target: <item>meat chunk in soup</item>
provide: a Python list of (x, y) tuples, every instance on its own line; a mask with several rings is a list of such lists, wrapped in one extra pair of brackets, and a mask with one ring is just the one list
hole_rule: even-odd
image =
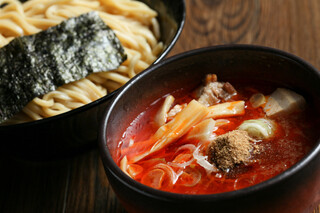
[(198, 100), (200, 103), (206, 106), (211, 106), (220, 102), (223, 100), (225, 101), (229, 99), (234, 95), (236, 94), (236, 91), (232, 85), (228, 82), (218, 82), (217, 79), (216, 75), (212, 74), (214, 75), (207, 75), (206, 80), (206, 84), (201, 90), (200, 96)]

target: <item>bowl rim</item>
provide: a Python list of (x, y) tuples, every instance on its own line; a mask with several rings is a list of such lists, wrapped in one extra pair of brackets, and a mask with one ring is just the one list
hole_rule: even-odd
[[(4, 125), (0, 125), (0, 130), (8, 130), (16, 128), (22, 128), (32, 126), (36, 126), (48, 123), (52, 121), (55, 121), (71, 117), (76, 114), (89, 110), (112, 98), (118, 91), (120, 88), (96, 100), (84, 105), (72, 110), (53, 116), (46, 118), (41, 119), (39, 120), (35, 120), (27, 122), (14, 124)], [(185, 24), (186, 16), (186, 5), (185, 0), (178, 0), (180, 1), (182, 13), (177, 23), (177, 30), (173, 37), (168, 46), (165, 47), (165, 48), (157, 58), (148, 68), (137, 74), (138, 75), (142, 74), (144, 72), (150, 67), (156, 64), (157, 64), (166, 57), (176, 43), (182, 32), (183, 28)]]
[(301, 170), (320, 153), (320, 138), (318, 138), (315, 144), (309, 152), (309, 153), (288, 169), (272, 178), (255, 185), (234, 191), (212, 194), (199, 194), (195, 195), (191, 194), (183, 194), (164, 191), (155, 189), (147, 186), (131, 178), (122, 171), (117, 165), (112, 158), (106, 143), (107, 143), (106, 136), (107, 122), (118, 101), (128, 89), (140, 79), (147, 75), (151, 75), (152, 71), (166, 65), (184, 58), (190, 57), (199, 53), (203, 54), (206, 52), (226, 50), (246, 50), (267, 52), (279, 55), (292, 60), (301, 65), (311, 72), (317, 75), (320, 80), (320, 72), (312, 65), (301, 58), (292, 54), (279, 49), (265, 46), (248, 44), (226, 44), (220, 45), (199, 48), (184, 52), (170, 57), (153, 66), (149, 67), (143, 74), (133, 78), (124, 86), (118, 91), (117, 95), (112, 98), (108, 108), (105, 112), (100, 124), (98, 139), (98, 144), (101, 158), (105, 168), (108, 177), (108, 173), (112, 174), (119, 181), (124, 185), (132, 190), (156, 199), (169, 201), (175, 198), (175, 202), (185, 202), (186, 200), (190, 200), (200, 202), (206, 202), (208, 199), (217, 201), (249, 195), (261, 190), (263, 190), (273, 185), (288, 179)]

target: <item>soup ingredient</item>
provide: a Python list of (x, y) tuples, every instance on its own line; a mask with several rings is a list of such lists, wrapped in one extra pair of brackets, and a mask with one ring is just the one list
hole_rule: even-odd
[(124, 156), (120, 162), (120, 166), (121, 170), (125, 172), (125, 174), (126, 174), (131, 177), (128, 173), (127, 171), (128, 163), (127, 157), (125, 155), (125, 158)]
[(185, 108), (187, 104), (181, 104), (183, 105), (177, 104), (168, 112), (167, 117), (168, 115), (168, 120), (172, 120), (174, 116), (184, 108)]
[(261, 118), (259, 119), (252, 119), (244, 121), (238, 128), (239, 130), (243, 130), (248, 132), (249, 136), (259, 140), (264, 139), (271, 138), (274, 134), (275, 128), (276, 130), (276, 125), (272, 120), (268, 119)]
[(0, 110), (0, 122), (8, 119), (23, 108), (30, 101), (36, 97), (47, 93), (56, 89), (60, 86), (80, 79), (85, 77), (91, 73), (112, 70), (117, 68), (126, 58), (123, 48), (112, 30), (102, 21), (97, 12), (92, 12), (73, 18), (69, 19), (56, 26), (36, 34), (28, 36), (18, 37), (13, 40), (7, 45), (0, 49)]
[(168, 95), (170, 96), (167, 96), (162, 106), (157, 113), (154, 120), (155, 120), (155, 124), (159, 127), (165, 124), (168, 116), (167, 114), (171, 107), (175, 99), (174, 98), (172, 95)]
[(252, 140), (249, 136), (247, 132), (242, 130), (234, 130), (219, 136), (208, 146), (208, 152), (209, 160), (214, 163), (220, 170), (227, 171), (233, 168), (237, 165), (247, 163), (251, 155), (250, 152), (253, 148), (250, 142)]
[(252, 107), (257, 108), (264, 105), (266, 103), (266, 99), (264, 95), (261, 93), (257, 93), (253, 95), (249, 98), (251, 99), (249, 100), (252, 106)]
[(277, 88), (270, 96), (264, 108), (264, 110), (267, 116), (271, 117), (282, 116), (288, 115), (295, 112), (301, 111), (305, 108), (306, 102), (303, 96), (300, 95), (295, 92), (285, 88)]
[(165, 181), (170, 185), (174, 185), (176, 182), (180, 174), (178, 175), (171, 167), (166, 164), (162, 163), (158, 163), (160, 164), (155, 165), (151, 170), (142, 177), (141, 182), (154, 188), (158, 189), (162, 186)]
[[(188, 194), (211, 194), (237, 190), (260, 183), (273, 177), (289, 168), (300, 160), (304, 155), (310, 151), (319, 135), (312, 127), (318, 127), (319, 120), (313, 119), (315, 110), (307, 110), (288, 116), (279, 116), (268, 119), (262, 107), (253, 108), (249, 98), (258, 93), (266, 94), (278, 87), (258, 82), (254, 84), (237, 83), (237, 94), (226, 102), (207, 107), (196, 101), (194, 91), (178, 90), (169, 95), (174, 95), (176, 105), (172, 106), (168, 113), (171, 117), (166, 119), (165, 124), (158, 128), (154, 127), (154, 119), (166, 100), (162, 97), (151, 105), (132, 122), (122, 136), (112, 156), (121, 168), (135, 180), (151, 187), (170, 192)], [(194, 118), (200, 110), (202, 115), (192, 122), (188, 121)], [(191, 103), (195, 104), (193, 113), (189, 107)], [(170, 122), (177, 122), (177, 126)]]
[(225, 101), (229, 99), (234, 95), (236, 95), (236, 91), (232, 85), (230, 83), (226, 82), (226, 83), (217, 81), (217, 76), (213, 74), (214, 75), (209, 74), (206, 78), (206, 83), (207, 83), (202, 89), (198, 101), (206, 106), (211, 106), (218, 103), (222, 101), (222, 100)]
[(174, 117), (174, 119), (159, 128), (156, 132), (148, 141), (144, 142), (143, 146), (139, 143), (132, 144), (134, 145), (128, 148), (135, 147), (135, 145), (148, 150), (142, 153), (131, 153), (131, 155), (128, 155), (128, 160), (130, 163), (134, 163), (163, 148), (181, 137), (193, 126), (198, 123), (206, 116), (208, 112), (206, 107), (199, 103), (195, 100), (192, 100), (183, 110)]
[(232, 102), (227, 102), (219, 104), (218, 104), (208, 107), (209, 112), (207, 116), (207, 118), (214, 118), (229, 117), (243, 115), (245, 112), (245, 102), (243, 101), (236, 101)]
[(216, 122), (211, 118), (204, 120), (192, 128), (185, 138), (188, 140), (196, 140), (200, 142), (201, 143), (209, 142), (213, 140), (215, 136), (214, 133), (213, 133), (216, 128), (216, 125), (215, 127)]
[(205, 78), (205, 83), (206, 85), (212, 82), (217, 82), (218, 80), (218, 78), (216, 74), (207, 74)]
[(194, 152), (193, 151), (193, 156), (194, 158), (200, 166), (204, 168), (208, 174), (212, 173), (213, 172), (218, 172), (218, 168), (213, 164), (211, 164), (208, 160), (208, 155), (205, 155), (200, 152), (200, 147), (202, 146), (198, 146)]

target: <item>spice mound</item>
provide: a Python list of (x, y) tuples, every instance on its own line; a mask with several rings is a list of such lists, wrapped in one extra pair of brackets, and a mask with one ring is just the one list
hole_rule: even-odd
[(233, 168), (237, 165), (242, 164), (246, 164), (249, 160), (251, 155), (250, 153), (253, 148), (252, 144), (250, 143), (251, 139), (246, 131), (240, 130), (235, 130), (219, 136), (208, 146), (207, 152), (210, 162), (215, 164), (219, 169), (226, 172)]

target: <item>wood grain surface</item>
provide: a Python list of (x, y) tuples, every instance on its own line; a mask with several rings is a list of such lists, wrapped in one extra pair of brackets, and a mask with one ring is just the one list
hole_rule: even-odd
[[(320, 1), (314, 0), (186, 0), (187, 12), (185, 27), (179, 39), (169, 56), (193, 49), (207, 46), (234, 43), (256, 44), (278, 48), (292, 53), (306, 60), (319, 69), (320, 65)], [(53, 162), (27, 162), (3, 156), (0, 157), (0, 169), (1, 173), (0, 190), (0, 212), (4, 213), (51, 212), (104, 212), (117, 213), (125, 211), (118, 201), (108, 183), (97, 149), (95, 148), (83, 154)], [(314, 213), (320, 213), (320, 206), (314, 210)]]

